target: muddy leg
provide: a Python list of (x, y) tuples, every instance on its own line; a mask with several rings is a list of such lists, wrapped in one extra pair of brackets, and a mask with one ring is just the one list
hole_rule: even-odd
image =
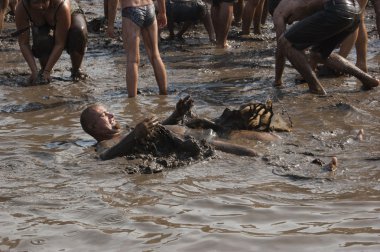
[(260, 0), (247, 0), (247, 2), (244, 7), (243, 11), (242, 22), (242, 35), (249, 35), (250, 33), (250, 28), (253, 21), (253, 16), (254, 18), (256, 8), (258, 5)]
[(87, 45), (87, 38), (88, 36), (86, 23), (85, 19), (83, 15), (75, 12), (72, 16), (72, 20), (68, 35), (67, 44), (68, 51), (70, 55), (72, 66), (72, 73), (71, 77), (76, 81), (81, 79), (85, 79), (86, 75), (80, 69), (83, 59)]
[(254, 15), (254, 34), (256, 34), (260, 35), (261, 33), (261, 23), (263, 12), (263, 11), (265, 0), (260, 0), (256, 8)]
[(242, 19), (242, 14), (243, 10), (244, 0), (238, 0), (235, 4), (234, 2), (233, 11), (233, 18), (232, 25), (236, 26), (240, 26)]
[(3, 27), (4, 20), (6, 12), (9, 2), (9, 0), (0, 0), (0, 32), (2, 31)]
[(357, 78), (362, 82), (363, 86), (363, 88), (368, 89), (375, 87), (379, 85), (379, 80), (371, 76), (360, 69), (347, 60), (341, 56), (335, 53), (332, 53), (326, 60), (326, 66), (327, 66), (337, 71), (351, 75), (355, 76)]
[(372, 0), (372, 2), (374, 6), (376, 17), (376, 21), (377, 31), (380, 38), (380, 0)]
[(206, 30), (208, 33), (210, 42), (214, 42), (215, 40), (215, 32), (214, 27), (212, 23), (211, 15), (210, 14), (208, 10), (202, 19), (204, 25)]
[(279, 38), (279, 42), (278, 44), (283, 52), (284, 52), (288, 59), (296, 69), (303, 77), (307, 82), (311, 93), (320, 94), (326, 94), (326, 92), (321, 84), (317, 78), (316, 74), (312, 69), (304, 52), (299, 50), (295, 49), (287, 39), (283, 35)]

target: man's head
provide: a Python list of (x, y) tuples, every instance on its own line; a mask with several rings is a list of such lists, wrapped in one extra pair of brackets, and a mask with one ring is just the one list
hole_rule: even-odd
[(45, 11), (49, 8), (50, 2), (50, 0), (27, 0), (27, 2), (29, 5), (31, 9), (39, 11)]
[(81, 125), (84, 131), (93, 137), (99, 142), (104, 140), (108, 140), (120, 134), (120, 125), (114, 118), (113, 114), (109, 113), (102, 105), (95, 104), (88, 107), (81, 113), (80, 120)]

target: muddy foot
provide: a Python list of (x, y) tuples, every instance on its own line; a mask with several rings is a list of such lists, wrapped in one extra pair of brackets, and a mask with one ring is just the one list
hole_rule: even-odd
[(322, 95), (326, 95), (327, 93), (323, 87), (324, 86), (320, 85), (313, 86), (309, 84), (308, 83), (309, 87), (309, 91), (314, 94)]
[(379, 86), (380, 81), (376, 79), (372, 79), (374, 80), (364, 83), (363, 82), (362, 89), (365, 90), (369, 90), (375, 87)]
[(88, 75), (85, 73), (80, 69), (79, 69), (76, 71), (71, 69), (71, 77), (74, 82), (76, 82), (87, 79)]

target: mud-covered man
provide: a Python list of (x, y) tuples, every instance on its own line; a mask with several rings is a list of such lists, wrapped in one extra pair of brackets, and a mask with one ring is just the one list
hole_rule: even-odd
[[(286, 56), (293, 65), (308, 83), (310, 92), (318, 94), (327, 94), (314, 72), (317, 63), (322, 63), (333, 70), (355, 76), (362, 82), (363, 88), (368, 89), (375, 87), (379, 85), (379, 81), (361, 70), (336, 53), (332, 52), (344, 39), (357, 29), (360, 22), (360, 15), (363, 10), (356, 0), (283, 0), (281, 1), (269, 0), (269, 9), (273, 14), (273, 21), (275, 25), (277, 39), (275, 82), (275, 86), (281, 86), (282, 82), (281, 78), (284, 68)], [(306, 57), (304, 50), (311, 47), (310, 60)], [(286, 32), (286, 25), (291, 24), (297, 20), (302, 20), (295, 24)]]
[[(113, 115), (106, 110), (102, 105), (91, 105), (82, 112), (80, 120), (83, 130), (98, 141), (97, 148), (101, 159), (110, 159), (115, 157), (147, 151), (163, 154), (168, 151), (186, 153), (193, 156), (199, 155), (201, 151), (211, 145), (216, 149), (233, 154), (251, 156), (255, 156), (258, 154), (251, 149), (238, 145), (213, 139), (209, 139), (206, 143), (191, 137), (186, 137), (186, 135), (198, 136), (197, 139), (204, 139), (205, 136), (195, 129), (213, 129), (221, 137), (229, 136), (233, 138), (238, 135), (245, 138), (269, 141), (278, 139), (279, 137), (269, 132), (262, 132), (256, 131), (269, 129), (286, 131), (289, 130), (288, 126), (273, 117), (272, 108), (262, 104), (248, 104), (243, 106), (238, 110), (232, 110), (226, 109), (221, 117), (214, 121), (192, 116), (191, 108), (194, 103), (190, 97), (179, 100), (173, 113), (166, 119), (160, 123), (155, 117), (148, 118), (137, 124), (131, 132), (126, 135), (122, 132), (120, 125), (115, 119)], [(183, 125), (177, 125), (189, 115), (190, 120)], [(150, 149), (150, 145), (155, 146)]]
[[(124, 46), (126, 53), (127, 64), (126, 71), (126, 80), (128, 95), (128, 97), (134, 97), (137, 95), (138, 69), (140, 58), (139, 46), (140, 42), (140, 35), (141, 33), (149, 60), (153, 67), (155, 78), (159, 88), (159, 95), (167, 95), (167, 78), (165, 66), (161, 58), (158, 46), (158, 28), (162, 28), (166, 26), (167, 22), (165, 0), (157, 0), (158, 12), (156, 19), (155, 8), (152, 0), (120, 0), (122, 8), (122, 33)], [(117, 4), (117, 0), (108, 0), (109, 5), (108, 14), (108, 27), (107, 32), (110, 37), (114, 37), (114, 25), (116, 14)]]
[[(29, 84), (49, 83), (51, 79), (51, 73), (56, 63), (60, 57), (65, 48), (70, 55), (72, 65), (71, 74), (73, 80), (78, 80), (87, 77), (80, 69), (87, 45), (87, 30), (85, 18), (82, 11), (74, 0), (20, 0), (17, 5), (15, 15), (19, 47), (31, 71), (31, 75), (28, 81)], [(38, 58), (42, 69), (39, 71), (34, 58)], [(33, 45), (30, 47), (30, 28), (32, 32)]]
[[(209, 36), (209, 40), (212, 42), (215, 41), (215, 35), (214, 28), (212, 23), (211, 16), (207, 4), (201, 0), (166, 0), (166, 9), (168, 25), (169, 34), (171, 39), (177, 38), (182, 39), (183, 34), (186, 32), (191, 25), (199, 20), (201, 20)], [(174, 32), (174, 23), (180, 23), (183, 22), (183, 25), (179, 32), (175, 35)]]

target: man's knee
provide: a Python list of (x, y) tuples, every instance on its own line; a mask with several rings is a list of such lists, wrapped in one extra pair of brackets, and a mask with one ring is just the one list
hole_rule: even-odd
[(79, 53), (80, 54), (84, 54), (85, 50), (87, 46), (87, 40), (88, 36), (86, 23), (84, 22), (84, 18), (74, 19), (74, 18), (72, 19), (77, 21), (73, 22), (69, 30), (67, 41), (67, 49), (69, 53), (74, 52), (74, 51)]

